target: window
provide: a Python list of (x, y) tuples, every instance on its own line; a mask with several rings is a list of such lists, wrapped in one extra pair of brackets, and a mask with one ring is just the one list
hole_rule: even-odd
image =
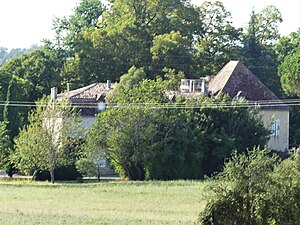
[(278, 137), (280, 132), (280, 120), (278, 119), (274, 120), (272, 123), (271, 132), (271, 136), (274, 137)]

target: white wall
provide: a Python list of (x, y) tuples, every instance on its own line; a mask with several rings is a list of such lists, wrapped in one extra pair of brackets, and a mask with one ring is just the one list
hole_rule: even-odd
[(267, 128), (274, 131), (271, 135), (270, 139), (267, 145), (269, 148), (274, 150), (281, 151), (285, 151), (289, 149), (289, 111), (287, 110), (276, 110), (272, 109), (274, 110), (262, 110), (262, 118), (264, 123)]
[(93, 124), (96, 123), (96, 119), (95, 116), (83, 116), (81, 117), (82, 119), (82, 126), (88, 130), (90, 130)]

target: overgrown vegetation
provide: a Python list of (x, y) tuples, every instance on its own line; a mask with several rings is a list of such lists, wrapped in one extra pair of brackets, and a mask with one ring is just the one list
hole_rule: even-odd
[(218, 225), (250, 225), (267, 224), (294, 225), (299, 224), (300, 218), (300, 205), (299, 201), (300, 193), (299, 187), (300, 183), (300, 160), (297, 150), (294, 155), (287, 159), (282, 161), (275, 155), (269, 156), (267, 149), (263, 150), (256, 148), (244, 154), (240, 154), (234, 153), (231, 160), (226, 163), (223, 171), (212, 178), (211, 182), (208, 186), (208, 193), (209, 198), (208, 203), (204, 210), (200, 215), (198, 219), (199, 224), (207, 225), (211, 224)]
[[(116, 171), (123, 177), (134, 180), (155, 179), (198, 179), (211, 174), (221, 169), (224, 161), (231, 153), (234, 148), (242, 152), (256, 145), (264, 146), (268, 139), (269, 133), (264, 126), (256, 109), (243, 108), (238, 106), (247, 102), (242, 99), (236, 99), (232, 100), (226, 96), (208, 98), (203, 95), (191, 100), (180, 97), (174, 102), (168, 99), (165, 94), (166, 86), (171, 86), (175, 88), (178, 74), (169, 73), (166, 80), (159, 79), (155, 80), (141, 79), (147, 75), (140, 69), (132, 68), (129, 73), (121, 77), (120, 81), (107, 97), (108, 108), (105, 112), (98, 114), (96, 123), (88, 134), (85, 150), (91, 154), (106, 156)], [(112, 107), (117, 103), (125, 107), (117, 108)], [(162, 104), (170, 105), (165, 109)], [(227, 104), (231, 107), (222, 107)]]
[[(94, 83), (109, 80), (113, 82), (125, 80), (122, 85), (128, 81), (129, 85), (120, 94), (116, 93), (109, 101), (113, 103), (124, 103), (135, 102), (167, 103), (170, 101), (161, 95), (162, 86), (171, 91), (176, 85), (173, 81), (184, 77), (197, 78), (208, 75), (214, 75), (231, 59), (239, 59), (268, 87), (280, 97), (292, 97), (299, 96), (299, 46), (300, 30), (293, 32), (288, 37), (279, 37), (278, 26), (282, 20), (281, 13), (273, 6), (267, 6), (259, 12), (253, 11), (249, 18), (249, 23), (245, 29), (234, 27), (230, 13), (220, 1), (207, 1), (199, 6), (192, 5), (189, 0), (163, 0), (151, 1), (113, 0), (109, 1), (109, 6), (98, 0), (81, 0), (69, 17), (56, 18), (53, 22), (54, 39), (45, 41), (44, 46), (38, 47), (34, 46), (30, 51), (16, 49), (9, 52), (4, 48), (0, 48), (0, 102), (0, 121), (4, 121), (5, 126), (1, 126), (2, 143), (10, 145), (10, 152), (6, 146), (1, 149), (1, 161), (12, 159), (6, 154), (12, 155), (15, 150), (13, 141), (29, 124), (28, 112), (32, 109), (32, 103), (50, 93), (50, 87), (57, 86), (61, 92), (67, 89), (67, 84), (73, 89)], [(83, 156), (89, 159), (90, 171), (96, 165), (90, 155), (96, 154), (98, 158), (105, 157), (102, 153), (104, 148), (109, 149), (112, 162), (116, 162), (115, 167), (121, 174), (139, 179), (148, 178), (164, 179), (201, 177), (205, 174), (209, 174), (221, 166), (220, 162), (235, 148), (243, 150), (254, 145), (263, 144), (264, 134), (253, 136), (252, 127), (244, 130), (249, 140), (245, 141), (237, 124), (228, 124), (249, 114), (242, 110), (231, 111), (219, 108), (212, 110), (207, 109), (191, 110), (161, 110), (161, 114), (146, 109), (109, 111), (102, 115), (114, 114), (120, 123), (120, 133), (115, 130), (108, 135), (112, 138), (98, 151), (89, 149)], [(129, 154), (129, 165), (122, 165), (121, 159), (114, 159), (112, 152), (132, 144), (136, 146), (134, 153)], [(300, 145), (298, 122), (294, 122), (290, 131), (292, 144), (296, 146)], [(13, 171), (15, 165), (11, 162), (0, 162), (1, 169)], [(126, 140), (121, 144), (112, 139), (132, 137), (134, 135), (139, 138), (140, 142), (135, 139)], [(133, 79), (140, 80), (145, 79), (140, 87), (134, 87), (135, 83), (130, 83)], [(293, 110), (292, 121), (297, 121), (299, 110)], [(182, 169), (187, 165), (194, 168), (182, 175)], [(209, 163), (203, 168), (197, 162), (197, 158)], [(149, 134), (149, 138), (137, 133), (136, 129)], [(126, 122), (122, 117), (133, 123), (126, 128)], [(136, 121), (130, 116), (139, 116), (140, 120)], [(198, 101), (207, 105), (207, 99)], [(196, 143), (202, 143), (201, 152)], [(225, 121), (224, 125), (218, 124), (218, 120)], [(213, 126), (209, 129), (207, 124), (212, 122)], [(145, 91), (145, 96), (136, 95)], [(135, 90), (124, 92), (130, 89), (131, 85)], [(149, 156), (154, 163), (149, 164)], [(125, 111), (130, 115), (124, 117)], [(172, 154), (177, 156), (173, 161)], [(138, 126), (138, 122), (146, 126)]]

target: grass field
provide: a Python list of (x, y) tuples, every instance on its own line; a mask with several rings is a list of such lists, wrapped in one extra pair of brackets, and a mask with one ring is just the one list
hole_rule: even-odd
[(0, 224), (75, 224), (185, 224), (193, 224), (199, 213), (204, 207), (205, 203), (202, 197), (202, 190), (206, 183), (195, 181), (158, 181), (136, 182), (119, 181), (95, 183), (57, 183), (53, 185), (47, 182), (11, 181), (0, 181)]

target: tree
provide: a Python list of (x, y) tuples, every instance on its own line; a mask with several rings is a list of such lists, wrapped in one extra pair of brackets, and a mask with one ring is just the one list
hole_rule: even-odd
[(295, 32), (291, 32), (290, 35), (286, 36), (282, 36), (279, 40), (275, 47), (276, 53), (277, 53), (279, 62), (281, 63), (283, 62), (285, 57), (294, 53), (296, 52), (300, 45), (300, 29), (299, 29)]
[(34, 51), (29, 54), (25, 55), (25, 54), (17, 58), (12, 59), (2, 66), (1, 70), (6, 72), (19, 78), (24, 80), (27, 84), (22, 88), (26, 89), (24, 91), (28, 96), (23, 100), (37, 101), (39, 97), (40, 99), (45, 93), (49, 92), (50, 88), (54, 85), (56, 86), (59, 82), (59, 70), (56, 66), (57, 59), (54, 58), (46, 48), (44, 49)]
[(89, 28), (93, 28), (97, 27), (97, 24), (101, 15), (105, 9), (103, 4), (98, 0), (80, 0), (79, 5), (74, 8), (74, 13), (69, 18), (65, 17), (59, 18), (55, 18), (53, 22), (53, 29), (56, 34), (56, 42), (57, 48), (61, 48), (68, 52), (67, 55), (69, 56), (73, 56), (74, 51), (77, 41), (85, 30)]
[[(171, 38), (170, 32), (180, 33), (185, 43), (179, 43), (175, 53), (179, 53), (183, 49), (181, 61), (173, 57), (171, 49), (165, 53), (164, 58), (173, 59), (165, 61), (163, 66), (173, 68), (172, 66), (180, 64), (185, 63), (191, 58), (188, 52), (195, 34), (199, 34), (201, 29), (199, 17), (197, 12), (188, 0), (140, 1), (127, 0), (125, 1), (118, 0), (113, 2), (113, 5), (108, 9), (104, 11), (96, 28), (92, 28), (86, 29), (78, 40), (75, 50), (75, 56), (74, 60), (70, 60), (68, 66), (73, 65), (72, 70), (76, 69), (82, 83), (87, 84), (93, 82), (107, 81), (107, 79), (116, 80), (122, 75), (126, 73), (132, 66), (141, 67), (148, 71), (154, 71), (146, 74), (153, 80), (159, 71), (158, 59), (152, 62), (152, 55), (150, 50), (155, 36), (164, 35), (163, 39)], [(192, 76), (190, 71), (188, 76)], [(187, 55), (188, 59), (184, 59)]]
[(21, 48), (11, 49), (9, 52), (7, 48), (1, 47), (0, 48), (0, 66), (1, 66), (7, 62), (10, 59), (18, 57), (23, 54), (28, 54), (33, 51), (39, 49), (40, 47), (36, 45), (34, 45), (29, 48), (30, 49), (19, 49)]
[(277, 57), (274, 46), (279, 38), (278, 25), (282, 20), (281, 14), (278, 9), (273, 6), (267, 6), (260, 13), (255, 13), (253, 9), (246, 31), (243, 36), (241, 54), (243, 62), (267, 87), (279, 96), (282, 94), (279, 76), (278, 77), (277, 69), (279, 64), (277, 60)]
[(194, 63), (192, 57), (192, 47), (191, 42), (188, 38), (181, 35), (179, 31), (175, 32), (174, 30), (169, 33), (155, 36), (153, 39), (153, 43), (150, 51), (152, 55), (153, 65), (153, 70), (157, 73), (162, 70), (166, 67), (175, 69), (176, 72), (183, 71), (188, 78), (193, 76), (192, 68)]
[(196, 73), (198, 72), (197, 76), (215, 75), (225, 63), (233, 58), (237, 58), (237, 52), (239, 48), (241, 38), (242, 30), (241, 28), (237, 29), (232, 25), (232, 20), (230, 12), (226, 10), (222, 2), (218, 1), (213, 2), (205, 1), (202, 5), (197, 8), (199, 13), (199, 17), (202, 22), (202, 28), (203, 32), (199, 35), (196, 36), (196, 54), (195, 54), (197, 65), (197, 69)]
[(6, 170), (6, 171), (11, 177), (12, 173), (10, 173), (11, 168), (12, 170), (12, 165), (10, 160), (10, 156), (12, 153), (12, 145), (7, 129), (7, 125), (5, 121), (1, 121), (0, 124), (0, 169)]
[(276, 46), (276, 50), (278, 54), (278, 58), (281, 64), (280, 63), (278, 70), (281, 81), (282, 86), (285, 92), (289, 96), (300, 96), (299, 80), (300, 76), (300, 65), (299, 61), (300, 57), (300, 29), (296, 32), (292, 32), (289, 36), (281, 38)]
[(52, 184), (55, 180), (54, 171), (58, 166), (68, 165), (73, 158), (71, 156), (72, 152), (68, 151), (70, 144), (76, 142), (77, 139), (82, 137), (82, 130), (79, 116), (73, 108), (69, 104), (64, 101), (58, 101), (50, 103), (47, 101), (43, 100), (37, 103), (37, 109), (31, 112), (29, 116), (29, 125), (24, 126), (19, 135), (15, 140), (15, 151), (14, 162), (16, 163), (17, 167), (23, 170), (42, 169), (49, 170)]
[(1, 81), (1, 98), (7, 102), (6, 108), (4, 109), (7, 113), (8, 128), (11, 139), (12, 139), (18, 134), (19, 130), (27, 121), (27, 115), (31, 107), (17, 107), (19, 106), (10, 107), (10, 103), (18, 101), (27, 102), (34, 102), (48, 93), (49, 93), (52, 86), (59, 86), (59, 73), (60, 69), (59, 60), (56, 54), (45, 46), (45, 48), (36, 50), (28, 54), (24, 54), (18, 57), (11, 59), (2, 66), (0, 71)]
[[(299, 62), (300, 56), (300, 28), (295, 32), (291, 32), (291, 35), (281, 37), (275, 47), (276, 52), (278, 55), (278, 59), (280, 63), (278, 70), (282, 86), (286, 96), (290, 98), (295, 98), (296, 96), (300, 96), (299, 80), (300, 76), (300, 66)], [(290, 106), (290, 129), (289, 133), (290, 139), (290, 146), (300, 146), (300, 129), (298, 124), (300, 123), (300, 113), (299, 106)]]
[(300, 46), (293, 54), (286, 56), (283, 62), (279, 67), (279, 73), (282, 84), (282, 86), (285, 92), (289, 95), (295, 95), (300, 96)]

